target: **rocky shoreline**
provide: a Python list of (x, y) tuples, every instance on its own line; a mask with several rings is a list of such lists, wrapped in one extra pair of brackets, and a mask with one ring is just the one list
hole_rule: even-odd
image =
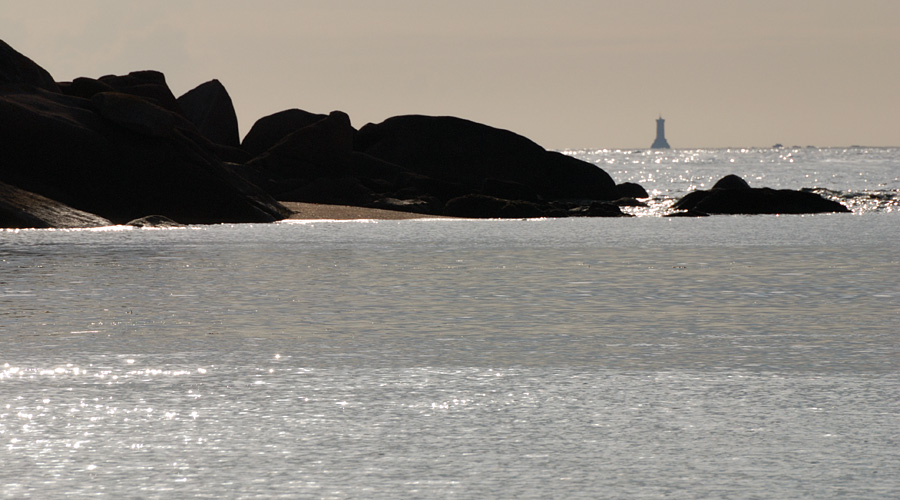
[[(0, 228), (61, 228), (129, 224), (140, 225), (269, 222), (312, 214), (340, 214), (336, 217), (312, 216), (307, 218), (345, 218), (354, 213), (369, 214), (358, 218), (464, 217), (468, 218), (625, 217), (619, 206), (631, 205), (648, 196), (640, 185), (617, 183), (596, 165), (546, 149), (515, 133), (455, 117), (399, 116), (355, 130), (346, 114), (337, 110), (325, 116), (293, 108), (259, 119), (241, 141), (232, 101), (223, 84), (214, 79), (176, 98), (160, 72), (145, 71), (56, 82), (48, 71), (0, 40)], [(693, 192), (675, 205), (675, 215), (703, 215), (719, 213), (804, 213), (849, 211), (843, 206), (814, 194), (736, 185), (732, 180), (705, 192)]]

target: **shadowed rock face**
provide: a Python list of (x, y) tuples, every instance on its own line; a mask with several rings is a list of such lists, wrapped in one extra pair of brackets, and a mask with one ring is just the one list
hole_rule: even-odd
[(671, 207), (676, 210), (685, 210), (692, 214), (700, 215), (713, 214), (804, 214), (835, 212), (846, 213), (851, 211), (838, 202), (826, 199), (815, 193), (785, 189), (777, 190), (769, 188), (752, 188), (742, 179), (734, 175), (729, 175), (718, 181), (711, 190), (693, 191), (679, 200)]
[(47, 198), (4, 183), (0, 182), (0, 227), (7, 228), (79, 228), (111, 226), (112, 222), (96, 215), (81, 211)]
[(217, 80), (212, 80), (195, 88), (176, 99), (183, 112), (184, 116), (196, 126), (199, 132), (213, 143), (236, 148), (240, 147), (240, 143), (238, 122), (231, 98), (223, 85)]

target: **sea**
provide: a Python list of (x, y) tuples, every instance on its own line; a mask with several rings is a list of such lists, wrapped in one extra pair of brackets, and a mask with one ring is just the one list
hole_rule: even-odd
[[(626, 208), (633, 217), (506, 220), (305, 221), (160, 229), (117, 227), (77, 230), (8, 230), (0, 232), (0, 498), (645, 499), (883, 499), (900, 497), (900, 148), (802, 148), (767, 149), (627, 150), (564, 150), (603, 168), (618, 182), (640, 182), (652, 196), (643, 206)], [(757, 187), (809, 189), (848, 205), (851, 214), (663, 217), (675, 199), (733, 172)]]

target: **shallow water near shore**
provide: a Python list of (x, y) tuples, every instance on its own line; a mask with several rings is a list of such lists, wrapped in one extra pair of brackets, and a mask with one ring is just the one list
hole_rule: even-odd
[(484, 221), (446, 220), (303, 222), (148, 230), (21, 231), (0, 233), (0, 496), (11, 498), (80, 497), (215, 498), (890, 498), (900, 493), (900, 344), (896, 311), (900, 309), (899, 214), (889, 206), (835, 215)]

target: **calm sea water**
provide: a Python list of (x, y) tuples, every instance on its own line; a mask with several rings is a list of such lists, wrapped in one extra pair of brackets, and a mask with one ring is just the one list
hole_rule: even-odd
[[(13, 231), (0, 233), (0, 494), (12, 498), (888, 498), (900, 496), (900, 209), (899, 150), (578, 151), (570, 153), (602, 165), (619, 181), (641, 181), (654, 195), (636, 218), (490, 221), (429, 220), (411, 221), (299, 222), (160, 230)], [(814, 188), (853, 207), (853, 214), (672, 219), (657, 217), (676, 197), (735, 171), (757, 186)]]

